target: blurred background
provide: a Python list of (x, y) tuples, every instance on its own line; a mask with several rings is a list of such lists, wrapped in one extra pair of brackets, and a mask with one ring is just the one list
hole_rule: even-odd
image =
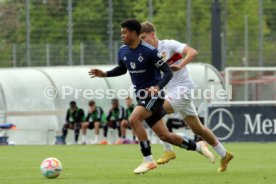
[(150, 20), (156, 25), (159, 39), (175, 39), (189, 44), (200, 52), (196, 61), (211, 63), (211, 55), (212, 13), (213, 9), (220, 14), (218, 25), (220, 29), (219, 41), (221, 50), (218, 51), (221, 62), (220, 71), (229, 66), (275, 66), (276, 16), (276, 0), (221, 0), (217, 1), (207, 0), (114, 0), (0, 0), (0, 67), (39, 66), (74, 65), (109, 64), (114, 64), (117, 60), (117, 51), (121, 44), (120, 35), (120, 22), (127, 18), (136, 18), (142, 21)]

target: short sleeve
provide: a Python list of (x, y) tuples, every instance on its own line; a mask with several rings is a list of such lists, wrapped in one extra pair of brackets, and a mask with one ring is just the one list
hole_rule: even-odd
[(175, 40), (167, 40), (168, 49), (169, 47), (173, 53), (180, 53), (180, 55), (183, 51), (183, 50), (187, 45), (187, 44), (179, 42)]

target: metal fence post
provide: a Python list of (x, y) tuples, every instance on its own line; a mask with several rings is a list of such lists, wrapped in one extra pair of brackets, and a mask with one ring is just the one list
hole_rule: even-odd
[(148, 0), (148, 10), (149, 10), (148, 15), (148, 19), (151, 23), (153, 20), (153, 4), (152, 0)]
[(80, 44), (80, 65), (84, 65), (84, 45), (82, 41)]
[(50, 45), (48, 42), (46, 45), (46, 66), (50, 66)]
[(223, 20), (222, 37), (222, 69), (224, 70), (225, 66), (226, 68), (227, 62), (227, 28), (228, 24), (227, 19), (227, 0), (224, 0), (223, 7)]
[(16, 49), (17, 51), (16, 44), (13, 44), (12, 47), (12, 57), (13, 67), (16, 67), (17, 65), (17, 56), (16, 51), (17, 53)]
[(30, 48), (30, 4), (29, 0), (26, 0), (26, 58), (27, 66), (31, 66)]
[(258, 43), (259, 59), (258, 66), (262, 67), (263, 65), (263, 0), (259, 0), (259, 14), (258, 12), (259, 18), (259, 31), (258, 36), (259, 40)]
[(189, 0), (187, 0), (186, 15), (186, 25), (187, 37), (186, 41), (187, 40), (186, 42), (189, 44), (191, 44), (192, 39), (191, 26), (191, 1)]
[(109, 54), (109, 58), (110, 64), (113, 64), (113, 2), (112, 0), (108, 0), (108, 26), (107, 24), (108, 30), (108, 38), (109, 36), (108, 42)]
[[(248, 67), (248, 17), (246, 14), (245, 19), (245, 27), (244, 32), (245, 42), (244, 40), (245, 48), (244, 64), (245, 67)], [(249, 91), (249, 85), (247, 82), (245, 85), (244, 96), (244, 100), (247, 101), (248, 101), (249, 97), (248, 93)], [(247, 79), (248, 81), (248, 74), (245, 70), (244, 77), (245, 82)]]
[(74, 64), (73, 61), (73, 44), (72, 46), (73, 38), (73, 29), (72, 12), (73, 8), (72, 7), (72, 0), (68, 0), (68, 9), (67, 7), (68, 13), (68, 31), (67, 29), (68, 33), (68, 65), (72, 65)]
[(118, 45), (118, 41), (114, 41), (114, 63), (117, 64), (118, 62), (118, 53), (117, 55), (118, 51), (119, 46)]

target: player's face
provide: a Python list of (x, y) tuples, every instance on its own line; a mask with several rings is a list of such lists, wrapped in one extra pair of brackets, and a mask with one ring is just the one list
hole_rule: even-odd
[(122, 42), (126, 45), (131, 45), (135, 39), (136, 33), (135, 31), (130, 31), (126, 28), (121, 28), (121, 36)]
[(70, 105), (70, 108), (71, 112), (75, 111), (77, 109), (75, 105)]
[(114, 102), (113, 104), (112, 102), (112, 107), (113, 109), (118, 107), (120, 105), (118, 103)]
[(126, 101), (125, 101), (127, 106), (130, 107), (132, 104), (132, 99), (126, 99)]
[(91, 106), (89, 106), (90, 113), (91, 112), (95, 111), (96, 104), (95, 106), (95, 104)]
[(144, 41), (151, 45), (153, 45), (154, 41), (154, 38), (152, 33), (147, 33), (143, 32), (145, 33), (140, 34), (140, 38)]

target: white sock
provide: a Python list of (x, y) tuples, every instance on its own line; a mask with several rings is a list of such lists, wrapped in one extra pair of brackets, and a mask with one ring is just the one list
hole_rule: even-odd
[(84, 142), (85, 141), (86, 143), (87, 139), (86, 135), (82, 134), (82, 138)]
[(116, 131), (114, 129), (110, 129), (109, 132), (110, 132), (109, 136), (110, 134), (110, 144), (114, 144), (115, 142), (115, 136), (116, 136), (114, 131)]
[(95, 140), (93, 140), (97, 143), (99, 139), (99, 135), (95, 135)]
[(172, 145), (168, 143), (163, 141), (164, 149), (164, 151), (173, 151)]
[(216, 145), (214, 146), (213, 147), (213, 148), (220, 157), (223, 158), (226, 156), (226, 150), (222, 144), (218, 141)]
[(151, 155), (147, 155), (149, 156), (144, 157), (144, 161), (152, 162), (153, 160), (153, 156)]

